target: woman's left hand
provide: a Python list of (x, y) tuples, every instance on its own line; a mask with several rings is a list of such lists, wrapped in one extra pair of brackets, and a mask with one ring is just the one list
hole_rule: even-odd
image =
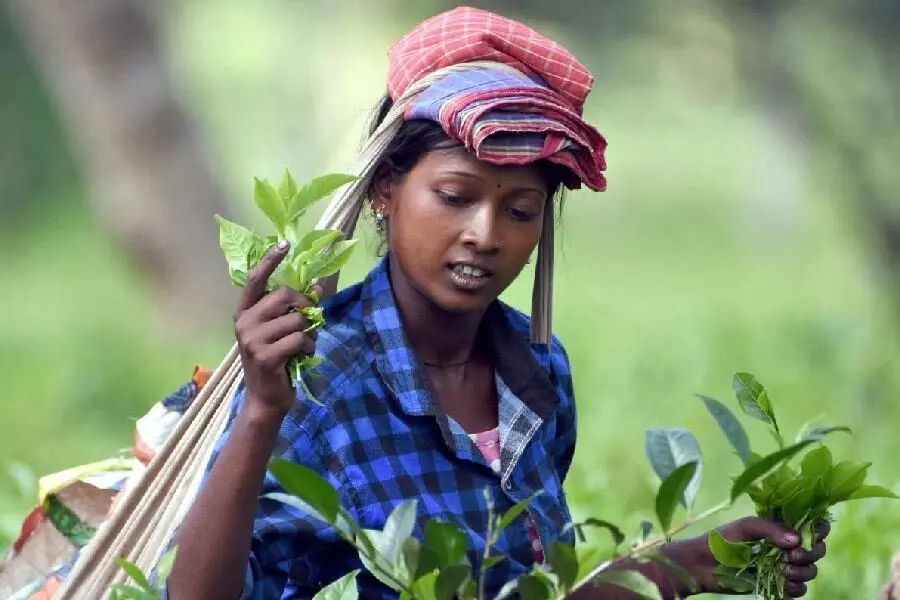
[[(726, 539), (733, 542), (752, 542), (767, 539), (783, 551), (786, 559), (784, 592), (788, 597), (799, 598), (806, 594), (808, 582), (812, 581), (818, 574), (818, 569), (815, 563), (826, 554), (825, 540), (830, 530), (830, 524), (822, 521), (815, 526), (816, 540), (809, 552), (800, 546), (800, 538), (797, 532), (776, 523), (756, 517), (747, 517), (730, 523), (718, 529), (719, 533)], [(667, 554), (684, 568), (693, 578), (702, 593), (733, 594), (737, 592), (722, 587), (717, 581), (714, 572), (718, 564), (708, 547), (708, 533), (696, 538), (671, 544)]]

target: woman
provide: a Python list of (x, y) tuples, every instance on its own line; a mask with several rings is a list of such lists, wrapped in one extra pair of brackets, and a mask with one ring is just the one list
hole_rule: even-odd
[[(404, 499), (418, 498), (418, 519), (446, 519), (466, 532), (476, 573), (487, 527), (486, 487), (499, 512), (543, 489), (524, 516), (504, 531), (495, 547), (509, 558), (484, 573), (489, 595), (542, 559), (544, 548), (558, 539), (573, 542), (571, 531), (561, 534), (570, 517), (562, 487), (575, 449), (576, 414), (568, 358), (559, 339), (529, 344), (530, 319), (497, 299), (521, 272), (542, 239), (548, 239), (559, 191), (565, 186), (604, 189), (604, 138), (580, 117), (592, 79), (586, 69), (562, 48), (519, 23), (479, 10), (461, 7), (420, 24), (392, 48), (389, 94), (377, 114), (375, 128), (412, 82), (446, 66), (476, 60), (498, 61), (516, 68), (453, 73), (426, 88), (405, 114), (406, 121), (382, 154), (368, 193), (373, 214), (387, 244), (386, 255), (364, 280), (324, 302), (326, 325), (316, 337), (305, 333), (306, 323), (293, 309), (309, 304), (303, 295), (284, 288), (265, 294), (265, 283), (288, 249), (275, 247), (248, 278), (234, 322), (246, 376), (227, 431), (217, 449), (204, 485), (175, 539), (180, 551), (167, 589), (170, 598), (309, 598), (325, 585), (360, 566), (356, 552), (319, 520), (259, 496), (279, 488), (265, 467), (273, 455), (302, 463), (326, 477), (362, 527), (381, 529), (392, 509)], [(789, 554), (786, 591), (798, 597), (816, 573), (815, 561), (825, 553), (821, 540), (809, 553), (799, 548), (796, 534), (761, 519), (743, 519), (722, 529), (731, 540), (770, 539)], [(703, 536), (666, 546), (665, 553), (693, 576), (705, 592), (724, 592), (712, 577), (715, 564)], [(297, 352), (322, 355), (321, 378), (309, 380), (320, 407), (290, 384), (285, 364)], [(667, 599), (687, 593), (655, 566), (624, 564), (619, 568), (638, 568), (656, 582)], [(397, 596), (364, 571), (357, 580), (362, 598), (389, 598)], [(585, 598), (627, 598), (620, 587), (591, 587), (580, 594)]]

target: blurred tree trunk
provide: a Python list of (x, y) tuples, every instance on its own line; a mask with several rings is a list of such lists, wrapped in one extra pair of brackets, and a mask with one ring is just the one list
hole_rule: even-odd
[[(807, 4), (797, 1), (735, 0), (721, 9), (731, 23), (738, 49), (739, 65), (761, 102), (778, 120), (795, 129), (803, 139), (815, 145), (819, 154), (828, 156), (842, 175), (841, 183), (853, 204), (852, 211), (867, 243), (871, 243), (878, 258), (874, 271), (880, 276), (895, 308), (895, 315), (900, 317), (900, 189), (898, 171), (889, 172), (879, 166), (885, 154), (894, 154), (900, 146), (900, 122), (896, 107), (900, 105), (900, 89), (892, 78), (891, 60), (896, 60), (900, 27), (900, 10), (890, 3), (855, 4), (851, 5)], [(802, 20), (797, 15), (816, 16), (811, 12), (790, 14), (800, 9), (829, 14), (819, 25), (830, 29), (830, 53), (816, 65), (824, 74), (829, 67), (829, 57), (840, 57), (833, 72), (852, 73), (855, 66), (860, 72), (871, 72), (881, 85), (865, 89), (856, 81), (828, 79), (823, 86), (823, 73), (815, 73), (785, 38), (784, 19)], [(857, 40), (865, 40), (865, 44), (853, 45)]]
[(213, 213), (227, 213), (224, 195), (194, 124), (175, 96), (160, 48), (152, 3), (135, 0), (8, 0), (14, 22), (31, 52), (60, 113), (88, 185), (94, 209), (148, 285), (153, 302), (171, 330), (189, 335), (221, 319), (233, 304), (234, 290), (223, 270)]

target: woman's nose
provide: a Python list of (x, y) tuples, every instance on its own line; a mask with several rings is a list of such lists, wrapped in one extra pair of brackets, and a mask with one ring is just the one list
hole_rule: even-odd
[(485, 205), (479, 206), (470, 213), (471, 217), (468, 221), (461, 237), (463, 243), (479, 252), (489, 252), (494, 251), (499, 247), (496, 238), (496, 221), (493, 209), (485, 203)]

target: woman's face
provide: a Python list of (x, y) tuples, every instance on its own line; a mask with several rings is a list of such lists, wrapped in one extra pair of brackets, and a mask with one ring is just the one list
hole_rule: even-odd
[(499, 167), (478, 160), (464, 148), (460, 146), (428, 152), (402, 179), (381, 178), (376, 184), (373, 200), (375, 208), (382, 208), (388, 223), (390, 251), (401, 274), (412, 287), (443, 310), (456, 313), (482, 311), (507, 288), (523, 269), (539, 240), (548, 192), (547, 185), (534, 166)]

